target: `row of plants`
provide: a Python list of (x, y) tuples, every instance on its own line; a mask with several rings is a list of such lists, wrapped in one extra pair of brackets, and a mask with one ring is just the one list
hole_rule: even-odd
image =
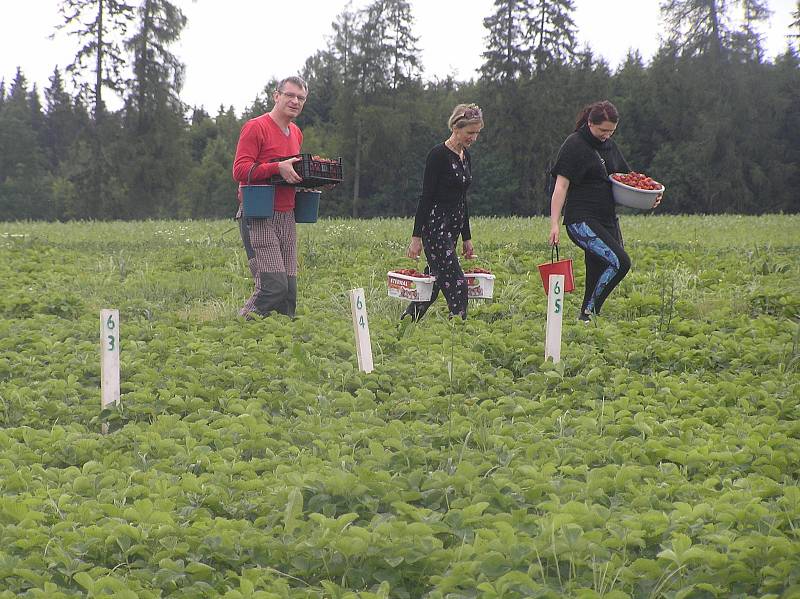
[[(235, 314), (251, 290), (244, 255), (231, 222), (0, 224), (0, 277), (6, 284), (0, 310), (0, 597), (608, 597), (800, 597), (800, 331), (800, 248), (790, 231), (797, 229), (796, 217), (624, 217), (622, 225), (635, 266), (593, 326), (574, 322), (578, 298), (568, 295), (561, 363), (543, 361), (545, 298), (536, 265), (550, 258), (543, 242), (544, 219), (477, 219), (473, 226), (481, 262), (497, 275), (494, 301), (471, 303), (467, 322), (450, 322), (442, 304), (417, 325), (400, 326), (401, 302), (386, 296), (385, 272), (401, 264), (409, 221), (324, 221), (301, 229), (299, 318), (271, 317), (246, 323)], [(120, 308), (122, 403), (115, 409), (99, 411), (99, 309)], [(356, 286), (365, 288), (376, 371), (359, 373), (346, 291)], [(580, 287), (584, 270), (573, 247), (561, 251), (574, 259)]]

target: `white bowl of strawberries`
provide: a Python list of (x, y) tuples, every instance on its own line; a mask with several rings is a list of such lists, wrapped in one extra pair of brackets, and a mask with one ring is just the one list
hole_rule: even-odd
[(648, 210), (653, 208), (658, 195), (663, 194), (665, 186), (642, 173), (632, 172), (630, 173), (614, 173), (608, 176), (612, 186), (612, 194), (615, 202), (621, 205), (642, 210)]

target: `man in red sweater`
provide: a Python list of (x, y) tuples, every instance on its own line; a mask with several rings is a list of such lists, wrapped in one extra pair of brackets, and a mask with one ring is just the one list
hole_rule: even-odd
[[(255, 285), (255, 290), (239, 312), (244, 318), (253, 311), (263, 316), (275, 311), (293, 318), (295, 312), (297, 295), (296, 223), (294, 219), (295, 187), (280, 184), (275, 189), (273, 217), (267, 218), (246, 218), (242, 216), (241, 195), (239, 191), (239, 207), (236, 218), (240, 221), (240, 232)], [(233, 177), (240, 185), (249, 182), (263, 182), (276, 173), (289, 183), (297, 183), (302, 180), (292, 165), (301, 158), (292, 158), (278, 162), (269, 162), (275, 158), (299, 154), (303, 138), (302, 132), (293, 121), (301, 112), (308, 95), (307, 83), (301, 77), (288, 77), (280, 82), (273, 94), (274, 105), (270, 112), (250, 120), (242, 127), (233, 166)]]

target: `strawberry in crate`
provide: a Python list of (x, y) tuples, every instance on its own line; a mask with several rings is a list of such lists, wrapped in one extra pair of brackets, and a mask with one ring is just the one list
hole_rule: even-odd
[(429, 277), (413, 268), (409, 268), (407, 269), (397, 269), (389, 272), (391, 272), (412, 277)]
[[(291, 185), (296, 185), (307, 188), (326, 187), (340, 183), (343, 179), (342, 158), (327, 158), (319, 155), (307, 153), (302, 153), (293, 156), (277, 158), (272, 161), (293, 158), (300, 158), (293, 165), (295, 172), (302, 177), (302, 182)], [(289, 184), (281, 177), (277, 175), (271, 178), (269, 182), (275, 185), (284, 185)]]

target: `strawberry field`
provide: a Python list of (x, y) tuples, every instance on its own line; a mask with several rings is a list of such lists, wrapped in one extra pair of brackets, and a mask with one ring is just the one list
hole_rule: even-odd
[[(450, 322), (442, 299), (419, 324), (399, 324), (403, 302), (386, 296), (387, 270), (423, 267), (403, 257), (411, 227), (409, 220), (329, 221), (299, 226), (298, 318), (272, 317), (246, 322), (235, 315), (253, 288), (237, 232), (232, 221), (44, 224), (1, 223), (0, 232), (0, 597), (200, 598), (364, 597), (405, 598), (800, 598), (800, 220), (797, 216), (623, 217), (621, 225), (634, 266), (595, 323), (577, 323), (579, 296), (567, 295), (561, 363), (543, 361), (546, 300), (536, 265), (549, 260), (546, 219), (474, 219), (477, 266), (496, 274), (493, 300), (471, 302), (468, 321)], [(100, 413), (99, 314), (102, 308), (120, 309), (121, 406)], [(376, 371), (359, 373), (347, 290), (364, 287)], [(561, 257), (573, 257), (578, 287), (582, 287), (584, 266), (574, 245), (562, 244)]]

